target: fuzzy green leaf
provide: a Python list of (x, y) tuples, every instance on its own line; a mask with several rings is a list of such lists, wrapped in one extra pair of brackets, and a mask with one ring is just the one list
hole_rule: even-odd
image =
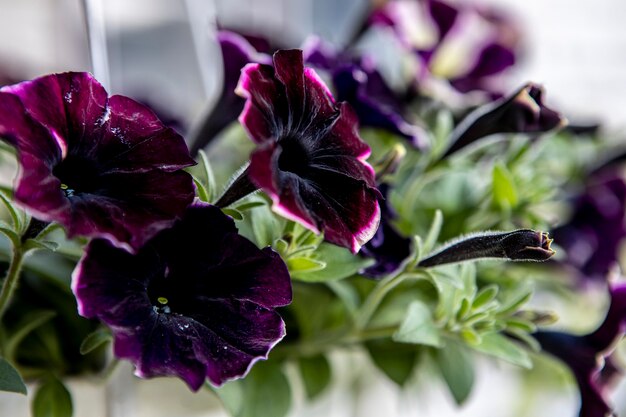
[(287, 379), (279, 365), (272, 362), (258, 362), (245, 379), (230, 382), (215, 390), (226, 408), (233, 417), (284, 417), (288, 412), (291, 405), (291, 390)]
[(419, 358), (419, 351), (416, 347), (412, 347), (401, 349), (403, 345), (399, 345), (387, 340), (367, 342), (366, 347), (371, 358), (376, 367), (384, 373), (387, 377), (400, 386), (404, 386), (408, 381), (411, 376)]
[(27, 395), (27, 389), (21, 376), (17, 370), (8, 362), (4, 358), (0, 358), (0, 391), (11, 392)]
[(84, 355), (88, 354), (102, 345), (111, 341), (112, 339), (112, 334), (108, 329), (102, 328), (91, 333), (83, 340), (80, 346), (80, 354)]
[(317, 255), (318, 259), (323, 259), (326, 263), (326, 268), (315, 271), (308, 271), (299, 273), (293, 277), (301, 281), (312, 282), (322, 282), (339, 280), (353, 275), (357, 273), (362, 269), (367, 267), (373, 264), (373, 260), (354, 255), (347, 249), (334, 245), (326, 243), (322, 243), (315, 252)]
[(518, 195), (513, 177), (511, 174), (503, 164), (496, 164), (493, 169), (492, 176), (492, 185), (493, 201), (498, 207), (507, 209), (516, 206), (519, 200)]
[(474, 368), (472, 359), (467, 349), (457, 343), (450, 342), (443, 348), (435, 351), (435, 359), (442, 376), (455, 400), (458, 405), (462, 405), (467, 399), (472, 389), (475, 378)]
[(440, 209), (436, 209), (435, 213), (428, 232), (424, 241), (422, 250), (426, 253), (431, 252), (437, 242), (442, 229), (443, 221), (443, 215)]
[(310, 258), (304, 257), (291, 257), (286, 259), (286, 263), (292, 277), (293, 278), (297, 278), (299, 274), (304, 273), (318, 271), (323, 269), (327, 266), (325, 262)]
[(48, 377), (37, 389), (32, 404), (32, 413), (33, 417), (72, 417), (73, 411), (72, 399), (70, 393), (60, 380), (54, 377)]
[(242, 213), (235, 209), (229, 208), (223, 208), (222, 210), (224, 214), (225, 214), (233, 218), (234, 220), (239, 221), (243, 220), (244, 218)]
[(394, 334), (392, 339), (397, 342), (425, 345), (439, 347), (442, 345), (440, 334), (440, 330), (436, 325), (433, 320), (431, 312), (427, 305), (419, 301), (414, 301), (409, 306), (406, 317), (399, 328)]
[(498, 287), (495, 285), (490, 285), (481, 289), (476, 296), (472, 303), (472, 309), (476, 310), (482, 307), (492, 301), (496, 296), (498, 292)]
[(331, 368), (329, 363), (325, 356), (321, 355), (310, 357), (303, 357), (298, 360), (298, 364), (308, 399), (312, 400), (319, 396), (329, 384), (331, 380)]
[(10, 360), (14, 360), (19, 346), (27, 335), (56, 316), (56, 312), (49, 310), (34, 310), (25, 315), (16, 326), (17, 330), (7, 341), (5, 347), (5, 356)]
[(481, 342), (473, 347), (476, 350), (492, 356), (497, 357), (513, 364), (529, 369), (532, 367), (532, 362), (528, 352), (507, 337), (497, 333), (483, 334)]

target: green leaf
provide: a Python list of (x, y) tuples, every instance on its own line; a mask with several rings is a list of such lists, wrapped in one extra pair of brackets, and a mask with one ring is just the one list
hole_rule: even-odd
[(229, 208), (222, 208), (222, 212), (227, 215), (231, 217), (235, 220), (240, 221), (244, 218), (242, 213), (235, 209)]
[(521, 318), (513, 317), (509, 317), (505, 322), (507, 329), (512, 328), (518, 329), (524, 332), (533, 333), (537, 330), (537, 326), (532, 322), (528, 320)]
[(301, 281), (312, 282), (322, 282), (339, 280), (353, 275), (357, 273), (362, 269), (372, 265), (374, 261), (357, 255), (353, 255), (349, 250), (338, 246), (327, 243), (322, 243), (315, 252), (319, 260), (322, 259), (326, 262), (326, 268), (315, 271), (298, 273), (294, 278)]
[(260, 206), (256, 209), (250, 211), (249, 216), (251, 223), (252, 229), (256, 242), (259, 247), (263, 247), (271, 245), (275, 240), (282, 237), (283, 222), (275, 217), (269, 206), (262, 207)]
[(434, 247), (439, 237), (443, 223), (443, 216), (441, 210), (437, 209), (434, 216), (430, 227), (423, 245), (422, 250), (425, 253), (430, 253)]
[(481, 335), (477, 333), (477, 331), (470, 327), (464, 327), (460, 332), (461, 337), (471, 346), (475, 346), (480, 344), (482, 341), (482, 337)]
[(16, 231), (21, 231), (24, 225), (22, 217), (17, 209), (13, 205), (10, 198), (3, 192), (0, 192), (0, 201), (4, 204), (8, 211), (10, 216), (13, 223), (11, 228)]
[(414, 301), (409, 306), (406, 317), (398, 329), (391, 338), (397, 342), (426, 345), (431, 346), (440, 347), (441, 343), (440, 330), (433, 321), (432, 314), (427, 305), (419, 301)]
[(73, 408), (71, 395), (67, 389), (60, 380), (55, 377), (49, 376), (37, 389), (32, 404), (32, 413), (33, 417), (72, 417), (73, 412)]
[(215, 177), (210, 163), (206, 154), (203, 150), (199, 150), (198, 154), (204, 173), (206, 180), (206, 185), (205, 189), (207, 194), (207, 201), (211, 203), (215, 197), (216, 185), (215, 181)]
[(526, 288), (526, 290), (514, 296), (509, 300), (503, 303), (503, 305), (498, 312), (498, 315), (503, 316), (507, 316), (514, 313), (520, 309), (522, 305), (529, 301), (532, 296), (532, 290)]
[(108, 329), (102, 328), (91, 333), (83, 340), (80, 346), (80, 354), (84, 355), (88, 354), (102, 345), (111, 341), (112, 337), (111, 333)]
[(11, 392), (27, 395), (27, 389), (21, 376), (17, 370), (8, 362), (4, 358), (0, 358), (0, 391)]
[(197, 189), (198, 197), (201, 201), (206, 202), (210, 202), (209, 196), (209, 192), (199, 179), (193, 175), (192, 174), (192, 178)]
[(472, 309), (476, 310), (492, 301), (496, 296), (498, 292), (498, 287), (494, 284), (482, 288), (476, 296), (472, 303)]
[(41, 250), (45, 250), (53, 252), (57, 250), (59, 246), (59, 244), (55, 242), (42, 240), (31, 239), (27, 239), (24, 245), (24, 249), (27, 251), (38, 249)]
[(331, 380), (331, 368), (329, 363), (325, 356), (321, 355), (310, 357), (303, 357), (299, 359), (298, 364), (308, 399), (312, 400), (319, 396), (329, 384)]
[(20, 237), (6, 222), (2, 221), (1, 220), (0, 227), (0, 233), (4, 234), (10, 240), (13, 247), (19, 247), (21, 243), (20, 241)]
[(254, 208), (264, 206), (266, 205), (266, 203), (261, 201), (253, 201), (245, 203), (244, 203), (237, 206), (235, 208), (237, 211), (242, 212), (253, 209)]
[(10, 360), (14, 360), (17, 349), (26, 336), (39, 327), (47, 322), (51, 319), (56, 316), (56, 312), (49, 310), (40, 310), (36, 311), (32, 311), (25, 315), (16, 326), (17, 331), (13, 334), (11, 336), (6, 343), (5, 348), (5, 355)]
[(304, 273), (318, 271), (324, 269), (327, 263), (310, 258), (304, 257), (291, 257), (286, 259), (286, 263), (290, 273), (293, 278), (297, 277), (300, 273)]
[(473, 347), (476, 350), (489, 355), (499, 358), (516, 365), (529, 369), (532, 367), (532, 361), (527, 351), (506, 337), (498, 333), (483, 334), (481, 342)]
[(462, 405), (467, 399), (472, 389), (475, 379), (475, 375), (472, 358), (466, 348), (459, 344), (454, 342), (448, 342), (444, 348), (435, 351), (435, 359), (442, 376), (455, 400), (458, 405)]
[(419, 349), (411, 345), (407, 348), (401, 348), (406, 345), (397, 344), (388, 340), (366, 342), (366, 347), (371, 358), (376, 367), (384, 373), (387, 377), (400, 386), (404, 386), (408, 382), (419, 359)]
[(508, 208), (515, 207), (518, 202), (518, 195), (513, 177), (504, 165), (500, 163), (494, 165), (492, 176), (492, 193), (494, 203), (501, 208)]
[(245, 379), (229, 382), (219, 389), (214, 389), (231, 415), (235, 417), (284, 417), (288, 412), (291, 405), (291, 390), (287, 379), (279, 365), (271, 362), (258, 362)]

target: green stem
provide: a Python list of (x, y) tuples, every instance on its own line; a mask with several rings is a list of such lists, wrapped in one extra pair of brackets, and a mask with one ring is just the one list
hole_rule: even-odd
[(379, 305), (387, 294), (401, 283), (405, 278), (414, 276), (414, 274), (408, 274), (408, 265), (398, 273), (387, 277), (380, 281), (378, 284), (368, 296), (362, 305), (355, 318), (354, 325), (355, 332), (360, 332), (366, 327)]
[(9, 269), (3, 283), (0, 293), (0, 320), (1, 320), (6, 310), (16, 288), (18, 282), (24, 259), (25, 253), (21, 247), (13, 247), (13, 255), (11, 260)]

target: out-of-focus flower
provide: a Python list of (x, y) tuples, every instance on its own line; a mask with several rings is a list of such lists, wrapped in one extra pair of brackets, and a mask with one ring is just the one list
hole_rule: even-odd
[(624, 216), (626, 209), (626, 183), (620, 174), (614, 171), (607, 172), (601, 172), (589, 179), (583, 192), (574, 199), (573, 206), (573, 212), (571, 218), (564, 224), (552, 231), (560, 246), (565, 250), (567, 256), (564, 260), (565, 264), (573, 266), (580, 274), (583, 279), (590, 279), (603, 280), (616, 263), (618, 258), (620, 246), (626, 236), (626, 226)]
[(182, 137), (162, 124), (150, 109), (126, 97), (116, 95), (109, 97), (103, 87), (88, 73), (64, 73), (43, 77), (0, 89), (0, 135), (17, 149), (20, 168), (15, 191), (15, 199), (37, 218), (46, 221), (56, 221), (64, 226), (69, 237), (79, 235), (109, 239), (116, 246), (135, 251), (163, 228), (169, 227), (195, 197), (192, 177), (181, 169), (194, 164)]
[(607, 391), (616, 376), (615, 365), (609, 357), (618, 341), (623, 337), (626, 329), (626, 284), (621, 283), (610, 288), (611, 303), (605, 319), (598, 329), (587, 335), (579, 336), (553, 331), (538, 331), (533, 335), (541, 345), (543, 350), (563, 361), (571, 370), (579, 387), (581, 399), (580, 417), (605, 417), (613, 415), (611, 408), (607, 403)]
[(271, 64), (271, 57), (258, 52), (243, 36), (231, 31), (220, 31), (216, 36), (222, 52), (223, 72), (223, 79), (221, 92), (211, 112), (205, 119), (197, 134), (194, 142), (191, 146), (191, 152), (194, 154), (209, 144), (223, 129), (236, 120), (243, 109), (245, 100), (239, 96), (235, 92), (242, 68), (249, 63), (258, 63)]
[(327, 87), (312, 69), (304, 67), (302, 50), (281, 50), (274, 54), (273, 65), (249, 64), (244, 68), (237, 92), (247, 100), (240, 120), (250, 137), (258, 146), (252, 154), (250, 164), (245, 174), (254, 184), (269, 194), (273, 201), (273, 209), (280, 214), (318, 233), (324, 231), (325, 240), (348, 248), (355, 252), (374, 235), (380, 219), (379, 194), (374, 181), (374, 171), (366, 161), (371, 149), (358, 135), (358, 119), (347, 103), (336, 103)]
[(450, 138), (450, 145), (443, 157), (446, 157), (484, 137), (494, 134), (503, 133), (542, 133), (563, 127), (566, 123), (566, 119), (559, 113), (546, 106), (543, 101), (544, 91), (542, 87), (529, 82), (510, 96), (479, 107), (464, 118), (454, 130)]
[[(390, 205), (387, 199), (381, 206), (381, 223), (373, 238), (363, 246), (360, 255), (372, 258), (376, 261), (373, 265), (361, 271), (361, 274), (373, 278), (379, 278), (389, 274), (397, 270), (405, 259), (411, 254), (411, 239), (400, 235), (391, 223), (395, 215), (393, 208)], [(381, 194), (386, 197), (389, 190), (389, 185), (383, 182), (379, 187)]]
[(79, 313), (86, 317), (100, 319), (112, 329), (114, 336), (114, 354), (134, 362), (139, 377), (177, 376), (184, 380), (192, 390), (199, 390), (207, 377), (216, 387), (231, 379), (243, 377), (256, 361), (267, 358), (269, 350), (285, 336), (285, 325), (275, 309), (291, 302), (291, 284), (286, 266), (279, 256), (269, 248), (260, 250), (254, 244), (238, 234), (234, 222), (215, 207), (197, 203), (188, 207), (184, 216), (169, 229), (163, 230), (134, 255), (114, 247), (104, 240), (91, 241), (73, 275), (72, 287), (78, 301)]
[(357, 115), (361, 126), (379, 128), (406, 138), (415, 148), (424, 148), (427, 144), (427, 134), (418, 124), (408, 122), (405, 116), (407, 103), (402, 100), (400, 95), (390, 88), (371, 60), (366, 57), (357, 58), (333, 50), (331, 46), (324, 44), (318, 39), (310, 39), (304, 49), (306, 63), (329, 72), (332, 78), (337, 100), (346, 101), (351, 104)]
[(552, 257), (555, 253), (550, 247), (552, 241), (545, 232), (540, 232), (528, 229), (521, 229), (510, 232), (485, 232), (472, 235), (446, 245), (435, 253), (420, 261), (418, 265), (422, 267), (430, 267), (445, 264), (483, 258), (500, 258), (519, 261), (544, 261)]
[(402, 44), (414, 52), (423, 62), (425, 71), (418, 75), (422, 82), (431, 77), (448, 80), (453, 87), (463, 93), (479, 90), (497, 94), (499, 87), (496, 82), (497, 76), (515, 63), (520, 35), (514, 21), (500, 11), (471, 4), (447, 2), (432, 0), (397, 0), (387, 2), (384, 6), (373, 11), (368, 21), (369, 26), (388, 27), (392, 29)]

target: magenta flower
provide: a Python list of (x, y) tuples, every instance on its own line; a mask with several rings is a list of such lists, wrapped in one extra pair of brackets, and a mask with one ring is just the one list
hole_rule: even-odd
[(610, 287), (611, 303), (605, 319), (598, 329), (589, 334), (580, 336), (554, 331), (539, 331), (533, 335), (541, 345), (543, 350), (564, 362), (571, 370), (580, 390), (581, 400), (580, 417), (605, 417), (613, 414), (611, 408), (607, 402), (607, 396), (610, 383), (614, 380), (617, 373), (610, 356), (616, 345), (622, 338), (626, 330), (626, 284), (620, 284)]
[(57, 222), (64, 226), (70, 238), (77, 235), (106, 238), (116, 246), (135, 251), (160, 230), (170, 225), (194, 199), (193, 179), (181, 169), (193, 165), (183, 138), (171, 129), (164, 126), (148, 108), (124, 96), (109, 96), (102, 86), (88, 73), (66, 73), (47, 76), (0, 89), (0, 135), (17, 149), (20, 170), (16, 181), (15, 200), (40, 220)]
[(274, 309), (291, 303), (291, 282), (286, 266), (279, 256), (269, 248), (261, 250), (238, 233), (233, 221), (214, 206), (195, 204), (189, 207), (183, 217), (169, 229), (163, 230), (135, 254), (118, 249), (105, 240), (92, 240), (73, 274), (72, 288), (78, 301), (79, 314), (89, 318), (98, 318), (113, 330), (115, 356), (133, 361), (138, 376), (148, 378), (158, 376), (179, 376), (194, 391), (199, 390), (207, 377), (213, 385), (219, 386), (229, 380), (245, 376), (255, 362), (267, 358), (269, 350), (285, 336), (284, 322)]
[(373, 170), (366, 160), (370, 153), (369, 146), (358, 137), (358, 120), (348, 103), (336, 103), (328, 89), (312, 69), (304, 68), (302, 50), (284, 50), (274, 53), (273, 66), (249, 63), (244, 69), (236, 92), (247, 99), (240, 120), (250, 137), (258, 146), (251, 156), (251, 162), (245, 174), (254, 185), (261, 188), (272, 198), (274, 211), (316, 232), (323, 232), (327, 241), (349, 248), (355, 252), (372, 237), (378, 227), (380, 211)]

